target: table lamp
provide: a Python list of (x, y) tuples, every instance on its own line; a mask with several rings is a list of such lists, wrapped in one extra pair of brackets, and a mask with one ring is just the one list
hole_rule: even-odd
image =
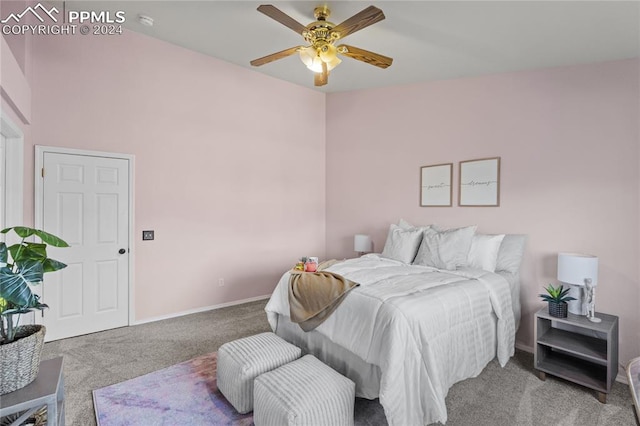
[(356, 234), (354, 238), (354, 251), (358, 252), (360, 256), (373, 251), (373, 243), (370, 236), (361, 234)]
[(598, 279), (598, 258), (592, 255), (575, 253), (558, 253), (557, 279), (563, 283), (570, 285), (569, 295), (577, 299), (569, 302), (568, 312), (579, 315), (587, 315), (589, 319), (594, 322), (598, 322), (594, 315), (595, 297), (595, 289)]

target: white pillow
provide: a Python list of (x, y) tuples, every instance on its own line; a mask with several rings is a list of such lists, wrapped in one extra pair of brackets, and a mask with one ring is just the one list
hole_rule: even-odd
[(470, 226), (468, 227), (438, 231), (433, 228), (425, 230), (422, 242), (413, 264), (434, 267), (440, 269), (453, 270), (467, 266), (467, 259), (471, 244), (477, 226)]
[(520, 266), (524, 253), (525, 246), (527, 238), (525, 235), (511, 234), (506, 234), (502, 242), (498, 256), (496, 267), (496, 271), (506, 271), (518, 275)]
[(403, 219), (399, 219), (398, 226), (403, 229), (407, 230), (414, 229), (419, 229), (423, 231), (430, 228), (431, 226), (432, 225), (419, 226), (415, 226)]
[(421, 229), (403, 229), (395, 224), (391, 224), (385, 244), (381, 256), (407, 263), (411, 263), (414, 259), (422, 238), (423, 233)]
[(467, 260), (468, 260), (468, 266), (472, 268), (482, 269), (491, 272), (495, 272), (499, 250), (505, 235), (489, 235), (477, 234), (473, 236), (470, 249)]

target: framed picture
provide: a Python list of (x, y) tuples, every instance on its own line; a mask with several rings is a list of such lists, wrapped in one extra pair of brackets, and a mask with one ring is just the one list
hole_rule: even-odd
[(420, 205), (424, 207), (450, 207), (452, 204), (452, 189), (453, 163), (441, 164), (421, 167), (420, 180)]
[(459, 162), (459, 206), (499, 206), (500, 196), (500, 157), (496, 157), (465, 161)]

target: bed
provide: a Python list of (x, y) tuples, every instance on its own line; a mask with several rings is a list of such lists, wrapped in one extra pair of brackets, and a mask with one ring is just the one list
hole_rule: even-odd
[[(428, 232), (426, 227), (401, 228), (392, 226), (382, 254), (370, 254), (334, 264), (328, 270), (360, 284), (344, 300), (327, 320), (310, 332), (305, 332), (290, 320), (288, 297), (289, 272), (282, 276), (265, 309), (271, 326), (275, 333), (313, 354), (355, 382), (357, 396), (372, 399), (379, 397), (390, 425), (423, 425), (439, 421), (445, 423), (447, 419), (445, 398), (450, 387), (456, 382), (478, 375), (489, 362), (496, 358), (503, 367), (514, 353), (515, 332), (519, 323), (520, 311), (518, 273), (513, 268), (514, 262), (519, 266), (522, 250), (514, 255), (509, 251), (516, 239), (503, 240), (499, 247), (511, 264), (512, 269), (493, 272), (471, 265), (446, 269), (415, 261), (422, 250)], [(405, 256), (398, 251), (389, 250), (392, 231), (400, 228), (402, 234), (411, 231), (418, 242), (412, 240)], [(406, 237), (396, 248), (406, 249)], [(466, 259), (470, 249), (462, 249)]]

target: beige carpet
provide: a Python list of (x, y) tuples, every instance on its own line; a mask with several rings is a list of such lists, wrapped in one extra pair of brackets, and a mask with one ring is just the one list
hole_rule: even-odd
[[(136, 377), (217, 350), (223, 343), (245, 336), (269, 330), (264, 311), (265, 300), (204, 313), (190, 315), (174, 319), (118, 329), (45, 344), (43, 358), (63, 356), (66, 393), (66, 424), (73, 426), (93, 426), (95, 421), (91, 392), (95, 389)], [(518, 350), (516, 355), (503, 370), (496, 362), (490, 363), (480, 376), (458, 383), (451, 388), (446, 401), (449, 419), (447, 426), (523, 426), (527, 425), (570, 426), (636, 426), (630, 393), (625, 385), (616, 382), (606, 404), (599, 403), (591, 390), (553, 378), (541, 381), (532, 373), (533, 355)], [(382, 408), (377, 402), (358, 399), (356, 405), (358, 425), (386, 425)]]

